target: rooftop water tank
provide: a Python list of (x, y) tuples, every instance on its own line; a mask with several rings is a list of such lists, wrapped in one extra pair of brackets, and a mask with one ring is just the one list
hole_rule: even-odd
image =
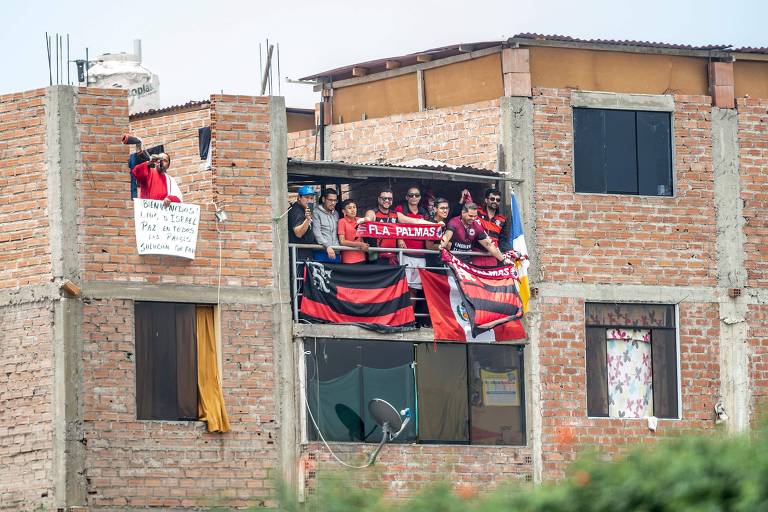
[(159, 77), (141, 65), (141, 40), (134, 40), (134, 53), (103, 54), (90, 61), (88, 69), (88, 86), (106, 88), (123, 88), (128, 90), (129, 114), (133, 114), (159, 108)]

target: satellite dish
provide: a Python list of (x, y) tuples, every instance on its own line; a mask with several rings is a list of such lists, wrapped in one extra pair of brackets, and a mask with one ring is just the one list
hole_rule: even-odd
[(399, 432), (403, 426), (403, 422), (400, 413), (389, 403), (382, 399), (374, 398), (369, 403), (369, 411), (376, 423), (384, 429), (385, 425), (388, 426), (389, 431)]

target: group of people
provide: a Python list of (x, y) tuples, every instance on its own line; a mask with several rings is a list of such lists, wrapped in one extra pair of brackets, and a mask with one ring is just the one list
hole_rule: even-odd
[[(486, 189), (483, 206), (473, 203), (469, 191), (464, 189), (458, 202), (452, 209), (448, 200), (440, 196), (425, 202), (418, 186), (408, 188), (404, 203), (394, 206), (394, 194), (388, 187), (379, 191), (376, 207), (367, 210), (362, 217), (358, 217), (358, 205), (354, 199), (347, 199), (338, 204), (339, 192), (332, 188), (325, 188), (321, 194), (319, 204), (313, 207), (317, 192), (312, 186), (304, 185), (298, 189), (298, 198), (288, 212), (290, 243), (322, 245), (322, 250), (301, 249), (298, 254), (299, 260), (354, 264), (373, 263), (394, 265), (399, 263), (396, 252), (370, 251), (370, 247), (410, 249), (402, 253), (402, 264), (407, 267), (410, 287), (421, 288), (417, 268), (441, 266), (439, 254), (419, 252), (426, 249), (436, 251), (443, 249), (462, 252), (481, 251), (489, 254), (481, 256), (458, 255), (458, 257), (475, 265), (487, 267), (513, 263), (506, 259), (502, 251), (509, 249), (509, 235), (506, 218), (501, 212), (501, 193), (495, 188)], [(357, 225), (365, 221), (386, 223), (425, 224), (439, 223), (444, 226), (443, 237), (436, 241), (391, 238), (379, 239), (360, 238)], [(354, 250), (335, 251), (338, 246), (354, 248)]]

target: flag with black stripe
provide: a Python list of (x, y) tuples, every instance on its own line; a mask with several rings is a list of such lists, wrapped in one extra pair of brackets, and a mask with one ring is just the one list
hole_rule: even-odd
[(458, 284), (464, 306), (469, 317), (473, 336), (478, 336), (484, 332), (495, 327), (514, 320), (519, 320), (523, 315), (523, 303), (519, 294), (520, 279), (516, 266), (512, 265), (488, 269), (476, 267), (460, 260), (444, 249), (442, 257), (452, 271)]
[(405, 273), (405, 267), (382, 265), (352, 265), (311, 262), (306, 262), (304, 277), (303, 295), (300, 307), (301, 318), (313, 323), (352, 324), (379, 332), (401, 332), (415, 329), (415, 317)]

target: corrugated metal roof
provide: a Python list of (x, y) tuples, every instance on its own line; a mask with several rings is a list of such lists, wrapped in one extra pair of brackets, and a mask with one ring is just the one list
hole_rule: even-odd
[[(201, 109), (210, 106), (210, 100), (203, 100), (197, 101), (193, 100), (183, 104), (170, 106), (157, 109), (152, 109), (143, 112), (135, 113), (129, 116), (131, 120), (140, 119), (146, 117), (151, 117), (179, 112)], [(287, 107), (285, 112), (299, 114), (314, 115), (314, 109)]]
[(319, 78), (331, 78), (335, 81), (352, 77), (352, 68), (357, 67), (366, 68), (370, 74), (386, 71), (386, 61), (396, 61), (400, 62), (400, 67), (416, 64), (418, 56), (427, 55), (431, 56), (433, 60), (440, 59), (468, 52), (466, 50), (475, 51), (502, 45), (504, 41), (498, 40), (496, 41), (488, 41), (469, 43), (462, 43), (431, 49), (409, 54), (378, 59), (345, 66), (318, 73), (302, 78), (301, 80), (315, 80)]
[(129, 116), (129, 119), (132, 120), (177, 112), (201, 109), (210, 106), (210, 100), (203, 100), (197, 101), (193, 100), (184, 104), (171, 106), (157, 109), (152, 109), (143, 112), (135, 113)]
[(521, 33), (516, 35), (511, 39), (524, 39), (578, 43), (624, 46), (685, 50), (725, 50), (731, 48), (731, 44), (692, 45), (658, 42), (627, 40), (597, 39), (583, 39), (560, 35), (550, 35), (534, 33)]
[[(352, 163), (343, 161), (319, 160), (308, 160), (288, 157), (289, 174), (292, 170), (312, 168), (319, 171), (324, 169), (329, 171), (338, 170), (354, 171), (359, 170), (387, 172), (387, 170), (398, 171), (423, 171), (427, 173), (480, 178), (505, 179), (506, 175), (493, 170), (469, 166), (455, 166), (436, 161), (415, 161), (400, 163)], [(387, 177), (386, 173), (377, 177)], [(429, 163), (420, 165), (423, 162)]]
[(768, 54), (768, 47), (740, 47), (742, 48), (737, 48), (732, 51), (736, 52), (745, 53)]

